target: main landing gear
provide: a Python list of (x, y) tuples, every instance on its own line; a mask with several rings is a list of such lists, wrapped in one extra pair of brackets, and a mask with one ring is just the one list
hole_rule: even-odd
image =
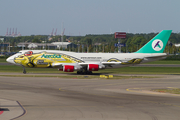
[(91, 75), (92, 73), (92, 71), (83, 70), (81, 71), (77, 71), (77, 75), (78, 74)]

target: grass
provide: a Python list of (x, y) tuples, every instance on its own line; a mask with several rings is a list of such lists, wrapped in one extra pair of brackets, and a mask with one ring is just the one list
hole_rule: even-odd
[[(46, 68), (26, 68), (26, 71), (29, 73), (57, 73), (62, 72), (57, 70), (59, 69)], [(0, 66), (0, 72), (9, 72), (22, 73), (23, 70), (22, 67), (13, 65), (5, 65), (7, 66), (4, 65), (2, 66)]]
[(180, 69), (177, 67), (123, 67), (125, 68), (110, 69), (106, 69), (100, 72), (108, 73), (123, 74), (180, 74)]
[[(180, 70), (179, 67), (125, 67), (123, 68), (107, 69), (98, 71), (94, 71), (93, 73), (98, 74), (104, 73), (104, 74), (108, 73), (109, 74), (180, 74)], [(57, 69), (49, 68), (26, 68), (27, 73), (47, 73), (51, 74), (58, 73), (56, 74), (61, 73), (66, 73), (62, 71), (58, 71)], [(20, 66), (10, 65), (6, 65), (8, 66), (0, 66), (0, 72), (7, 72), (18, 73), (22, 73), (22, 69), (23, 70)], [(68, 74), (72, 74), (72, 72), (65, 72)], [(77, 73), (75, 72), (77, 71), (73, 72), (73, 74)]]
[(179, 88), (176, 88), (172, 89), (162, 89), (152, 90), (156, 92), (166, 93), (179, 94), (180, 94), (180, 89)]
[[(77, 79), (98, 79), (96, 78), (103, 79), (107, 79), (105, 78), (100, 78), (99, 76), (95, 75), (70, 75), (72, 76), (68, 75), (60, 75), (62, 76), (56, 75), (30, 75), (26, 74), (24, 75), (0, 75), (0, 76), (11, 77), (51, 77), (60, 78), (64, 78), (68, 79), (66, 78)], [(112, 78), (108, 78), (108, 80), (111, 79), (127, 79), (142, 78), (154, 78), (156, 77), (148, 76), (115, 76)]]
[(180, 59), (179, 61), (177, 60), (159, 60), (161, 61), (156, 61), (145, 63), (146, 64), (180, 64)]
[(4, 58), (0, 58), (0, 62), (3, 63), (1, 62), (6, 62), (6, 59)]

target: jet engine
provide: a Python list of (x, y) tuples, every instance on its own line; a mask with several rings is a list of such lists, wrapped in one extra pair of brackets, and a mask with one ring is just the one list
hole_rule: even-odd
[(97, 64), (89, 64), (87, 68), (88, 71), (98, 71), (99, 67), (99, 65)]
[(64, 65), (63, 67), (63, 71), (66, 72), (73, 72), (74, 70), (74, 66), (68, 65)]

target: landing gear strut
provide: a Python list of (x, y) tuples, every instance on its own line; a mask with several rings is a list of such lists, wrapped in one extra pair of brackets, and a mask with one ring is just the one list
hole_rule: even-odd
[(22, 66), (23, 70), (23, 73), (26, 74), (26, 70), (24, 66)]
[(77, 74), (85, 74), (83, 75), (87, 74), (91, 75), (92, 73), (92, 71), (83, 70), (81, 71), (77, 71)]

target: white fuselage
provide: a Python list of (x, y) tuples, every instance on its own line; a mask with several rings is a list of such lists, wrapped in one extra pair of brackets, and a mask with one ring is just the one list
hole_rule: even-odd
[[(100, 63), (108, 61), (110, 59), (117, 59), (121, 61), (122, 62), (126, 62), (133, 59), (144, 59), (140, 62), (143, 63), (158, 60), (166, 58), (167, 54), (165, 53), (133, 53), (80, 53), (64, 51), (54, 50), (31, 50), (34, 53), (39, 53), (44, 52), (58, 54), (63, 54), (68, 55), (81, 60), (85, 62), (84, 63), (96, 64), (100, 64)], [(23, 54), (30, 50), (21, 50), (23, 51), (18, 51), (20, 52), (8, 58), (7, 61), (9, 60), (9, 61), (13, 59), (18, 56)], [(123, 67), (133, 65), (131, 64), (125, 65), (119, 64), (117, 65), (112, 65), (111, 68), (114, 67)]]

